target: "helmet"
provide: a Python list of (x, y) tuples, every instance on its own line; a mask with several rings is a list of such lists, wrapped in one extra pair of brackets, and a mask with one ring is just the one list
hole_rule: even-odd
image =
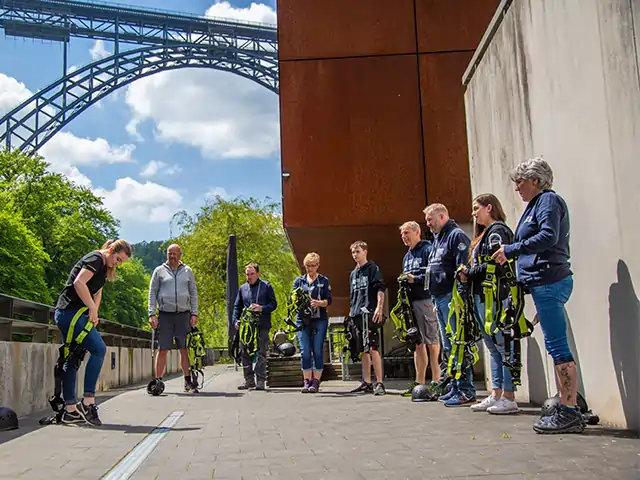
[(147, 388), (147, 393), (154, 396), (158, 396), (162, 394), (164, 392), (165, 386), (162, 380), (158, 379), (153, 379), (148, 383)]
[(5, 431), (17, 429), (19, 428), (18, 419), (16, 413), (12, 409), (5, 407), (0, 407), (0, 431)]
[[(547, 399), (543, 404), (541, 412), (541, 416), (546, 416), (551, 414), (555, 408), (559, 407), (561, 404), (560, 394), (556, 392), (556, 395)], [(579, 408), (580, 412), (583, 414), (589, 413), (589, 409), (586, 400), (582, 394), (578, 392), (576, 403)]]
[(291, 343), (286, 342), (282, 344), (277, 347), (280, 354), (286, 357), (290, 357), (296, 354), (296, 347)]
[(274, 334), (273, 338), (273, 342), (276, 347), (278, 347), (283, 344), (287, 342), (287, 334), (281, 331), (279, 331)]
[(412, 391), (412, 402), (424, 402), (433, 400), (434, 394), (428, 385), (421, 384), (415, 386)]

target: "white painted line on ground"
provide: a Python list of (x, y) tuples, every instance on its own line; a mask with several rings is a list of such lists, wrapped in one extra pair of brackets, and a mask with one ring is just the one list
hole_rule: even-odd
[(106, 474), (102, 478), (102, 480), (125, 480), (129, 479), (163, 439), (171, 431), (171, 427), (175, 425), (184, 414), (184, 411), (174, 411), (157, 427), (151, 432), (139, 443)]

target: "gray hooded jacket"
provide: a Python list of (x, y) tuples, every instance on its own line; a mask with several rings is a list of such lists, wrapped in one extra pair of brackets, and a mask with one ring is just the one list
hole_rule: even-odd
[(175, 313), (187, 311), (190, 311), (192, 315), (198, 315), (198, 298), (195, 278), (192, 269), (181, 262), (176, 271), (173, 271), (167, 263), (165, 263), (155, 269), (152, 275), (150, 284), (148, 300), (148, 310), (149, 316), (156, 315), (156, 306), (159, 311)]

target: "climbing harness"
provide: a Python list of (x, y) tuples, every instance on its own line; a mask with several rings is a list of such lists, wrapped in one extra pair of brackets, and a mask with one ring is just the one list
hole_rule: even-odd
[[(293, 328), (293, 333), (302, 330), (311, 323), (314, 311), (314, 309), (311, 305), (311, 296), (300, 287), (293, 289), (287, 302), (287, 316), (285, 319), (285, 323)], [(297, 327), (296, 323), (296, 318), (300, 318), (302, 325)]]
[(88, 321), (84, 327), (74, 339), (73, 335), (78, 319), (89, 309), (86, 307), (81, 307), (76, 313), (72, 319), (64, 343), (60, 346), (58, 360), (54, 368), (54, 395), (49, 398), (49, 402), (55, 414), (52, 416), (42, 418), (39, 422), (42, 425), (57, 424), (61, 423), (65, 408), (65, 403), (62, 397), (63, 378), (66, 371), (70, 369), (77, 371), (83, 360), (88, 350), (81, 344), (94, 326), (92, 322)]
[[(509, 260), (499, 268), (490, 255), (478, 257), (479, 262), (487, 264), (485, 278), (482, 283), (484, 297), (485, 313), (484, 332), (495, 339), (495, 335), (498, 331), (502, 332), (504, 338), (505, 356), (503, 363), (508, 369), (516, 386), (521, 385), (521, 339), (531, 335), (534, 328), (533, 324), (527, 320), (524, 314), (525, 297), (523, 288), (517, 283), (514, 271), (514, 260)], [(506, 285), (509, 290), (505, 306), (500, 299), (500, 292)], [(496, 243), (490, 241), (490, 251), (495, 250)]]
[(397, 296), (398, 301), (390, 313), (392, 319), (396, 328), (396, 338), (402, 342), (407, 344), (410, 350), (415, 349), (415, 345), (420, 344), (421, 340), (414, 312), (412, 306), (408, 276), (405, 273), (398, 278), (399, 287)]
[[(452, 297), (446, 329), (446, 334), (450, 339), (452, 347), (448, 362), (448, 375), (453, 379), (459, 380), (466, 367), (474, 365), (479, 359), (478, 347), (475, 343), (481, 339), (480, 330), (473, 314), (473, 304), (472, 295), (467, 285), (459, 281), (459, 275), (462, 270), (462, 265), (456, 273), (452, 293)], [(452, 320), (455, 320), (455, 334), (452, 328)]]
[(203, 360), (206, 355), (204, 339), (202, 332), (196, 327), (192, 327), (191, 331), (187, 334), (186, 343), (189, 361), (189, 369), (192, 385), (197, 389), (203, 388), (204, 384), (204, 379)]
[(242, 312), (240, 317), (238, 335), (239, 333), (239, 340), (244, 350), (249, 356), (253, 356), (259, 349), (259, 332), (260, 314), (251, 310), (250, 307), (245, 307)]

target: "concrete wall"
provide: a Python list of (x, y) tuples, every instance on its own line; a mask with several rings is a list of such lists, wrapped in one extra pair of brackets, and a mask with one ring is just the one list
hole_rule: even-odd
[[(501, 5), (507, 8), (503, 18), (494, 17), (495, 28), (490, 27), (463, 81), (468, 86), (465, 94), (472, 193), (494, 192), (504, 204), (512, 228), (525, 208), (508, 178), (508, 171), (524, 158), (541, 155), (553, 166), (555, 179), (554, 189), (567, 201), (571, 215), (571, 248), (575, 287), (567, 308), (570, 320), (569, 337), (580, 368), (580, 386), (593, 410), (607, 423), (640, 429), (640, 307), (636, 287), (640, 279), (640, 228), (637, 218), (640, 202), (640, 94), (638, 46), (640, 27), (640, 0), (517, 0)], [(519, 398), (539, 401), (556, 392), (552, 361), (545, 351), (540, 328), (527, 343), (525, 384)], [(533, 309), (528, 306), (529, 317), (533, 317)]]
[[(59, 345), (15, 342), (0, 342), (0, 406), (12, 408), (20, 416), (50, 408), (48, 398), (54, 393), (54, 366), (57, 361)], [(98, 383), (98, 392), (105, 392), (115, 388), (145, 382), (152, 377), (152, 358), (150, 349), (118, 347), (107, 347), (107, 352)], [(179, 369), (179, 351), (171, 350), (167, 359), (167, 374), (176, 373)], [(83, 392), (84, 371), (88, 358), (88, 354), (79, 370), (77, 380), (77, 394), (80, 399)], [(112, 355), (115, 355), (115, 365), (112, 369)]]

